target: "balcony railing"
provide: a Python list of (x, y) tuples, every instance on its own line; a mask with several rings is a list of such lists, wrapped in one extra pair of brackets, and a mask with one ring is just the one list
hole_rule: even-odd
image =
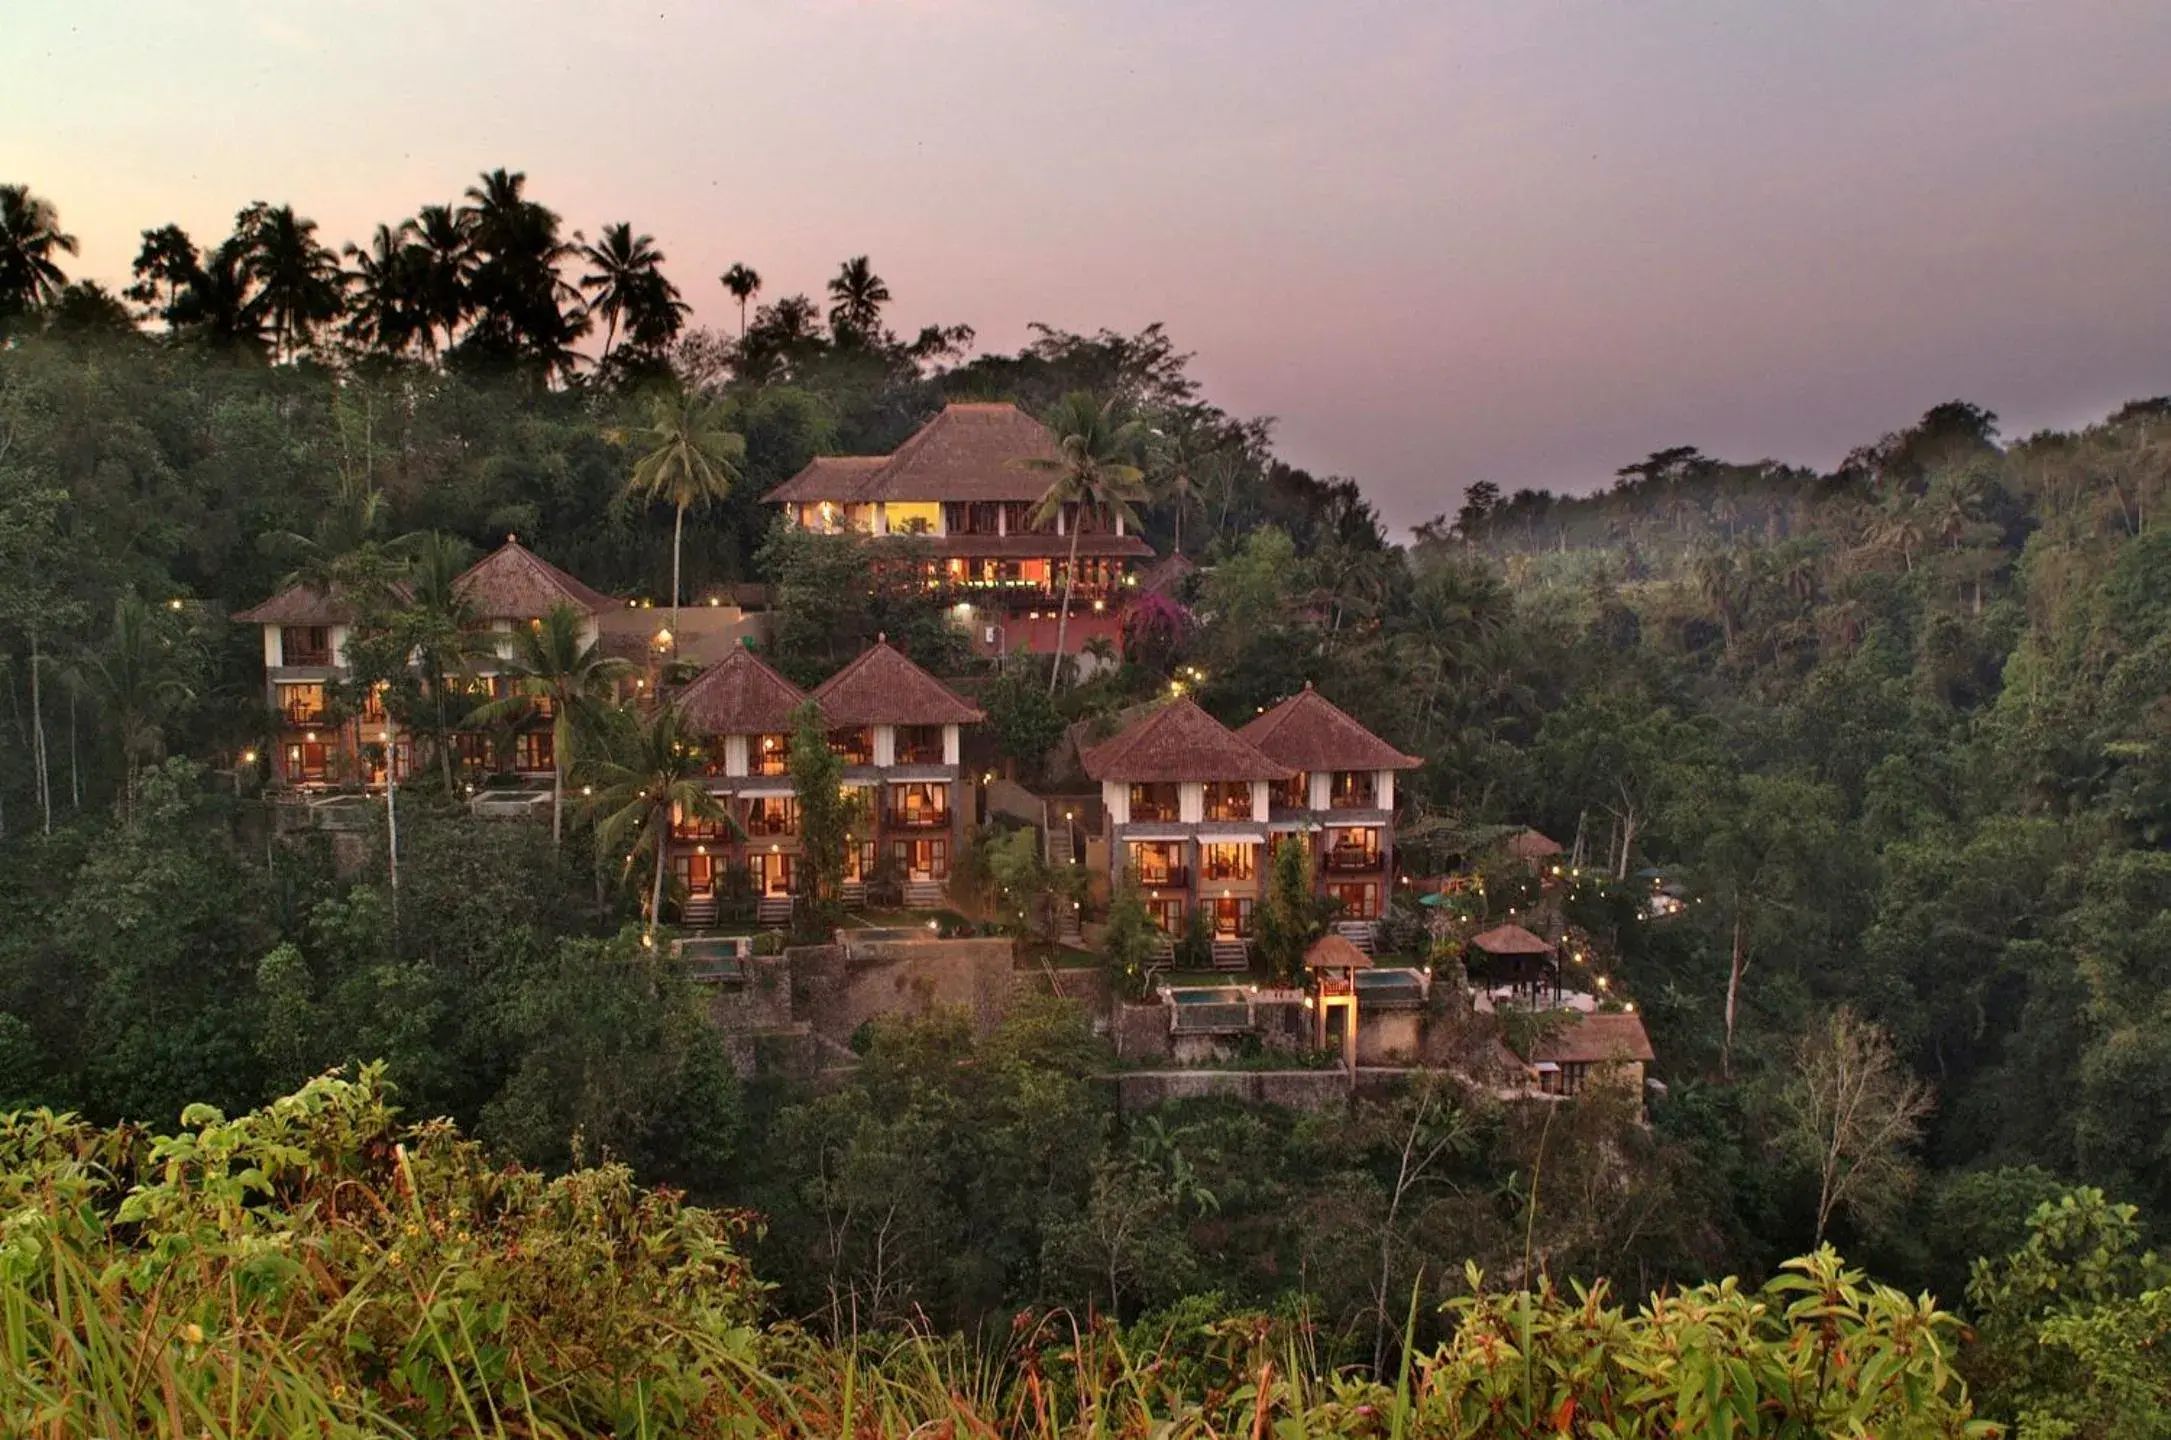
[(1377, 871), (1382, 863), (1382, 852), (1373, 850), (1335, 848), (1328, 850), (1323, 859), (1323, 867), (1328, 873), (1341, 874), (1365, 874)]
[(333, 663), (332, 652), (328, 647), (318, 648), (288, 646), (283, 648), (281, 658), (285, 666), (330, 668)]
[(946, 810), (914, 810), (892, 809), (886, 813), (884, 823), (888, 828), (933, 830), (947, 828), (950, 824), (950, 813)]
[(930, 745), (907, 746), (900, 743), (895, 749), (894, 763), (901, 765), (940, 765), (945, 763), (942, 745), (938, 742)]
[(797, 816), (779, 816), (755, 812), (748, 815), (744, 828), (749, 836), (767, 838), (792, 837), (798, 834)]
[(1166, 866), (1155, 868), (1141, 867), (1137, 874), (1137, 883), (1150, 889), (1188, 889), (1192, 883), (1192, 872), (1189, 866)]
[(1147, 822), (1176, 822), (1179, 816), (1179, 806), (1175, 804), (1164, 804), (1133, 799), (1130, 809), (1130, 819), (1132, 823)]
[(1255, 878), (1255, 867), (1246, 863), (1234, 861), (1219, 861), (1207, 860), (1202, 867), (1202, 873), (1207, 880), (1214, 881), (1232, 880), (1249, 881)]
[(295, 702), (286, 705), (281, 709), (286, 722), (291, 727), (321, 726), (328, 723), (329, 711), (326, 705)]

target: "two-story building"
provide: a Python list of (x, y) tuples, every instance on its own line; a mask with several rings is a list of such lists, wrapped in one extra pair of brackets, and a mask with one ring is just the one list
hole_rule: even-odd
[(1307, 684), (1305, 689), (1241, 726), (1236, 733), (1289, 772), (1270, 789), (1269, 827), (1275, 836), (1302, 840), (1312, 854), (1321, 892), (1337, 903), (1339, 917), (1348, 921), (1375, 921), (1391, 898), (1396, 773), (1419, 766), (1422, 760), (1395, 750)]
[(1039, 463), (1055, 461), (1059, 452), (1047, 427), (1012, 404), (952, 402), (887, 457), (819, 457), (768, 496), (797, 526), (821, 532), (855, 531), (873, 537), (917, 537), (923, 581), (943, 594), (954, 618), (983, 653), (1054, 652), (1074, 539), (1078, 571), (1063, 648), (1073, 654), (1096, 637), (1120, 642), (1122, 614), (1137, 585), (1132, 563), (1152, 557), (1152, 549), (1119, 518), (1071, 504), (1041, 525), (1031, 515), (1055, 477)]
[[(341, 691), (353, 678), (349, 652), (360, 610), (349, 599), (297, 584), (234, 618), (263, 630), (266, 700), (274, 715), (273, 771), (279, 784), (307, 790), (345, 783), (383, 784), (388, 749), (396, 778), (405, 782), (414, 765), (413, 738), (388, 723), (380, 695), (374, 691), (341, 704)], [(596, 643), (602, 618), (621, 605), (509, 539), (458, 577), (454, 586), (476, 629), (496, 634), (453, 678), (463, 710), (505, 692), (501, 670), (515, 625), (535, 623), (556, 604), (570, 604), (583, 615), (582, 643)], [(463, 770), (473, 773), (515, 771), (540, 777), (552, 773), (552, 726), (541, 709), (521, 722), (491, 730), (462, 730), (448, 737)]]
[(860, 789), (861, 809), (869, 824), (853, 872), (870, 874), (879, 855), (890, 858), (909, 904), (938, 904), (970, 812), (961, 765), (962, 726), (981, 722), (986, 715), (891, 646), (880, 640), (817, 688), (812, 696), (829, 730), (831, 747), (845, 759), (847, 783)]
[(1156, 924), (1171, 936), (1185, 933), (1194, 911), (1202, 915), (1213, 938), (1217, 963), (1240, 963), (1271, 862), (1271, 847), (1292, 843), (1306, 847), (1318, 893), (1335, 902), (1337, 920), (1361, 943), (1370, 944), (1370, 926), (1389, 902), (1392, 880), (1396, 773), (1418, 766), (1310, 688), (1233, 732), (1184, 697), (1172, 700), (1080, 756), (1085, 773), (1101, 785), (1110, 871), (1137, 885)]
[(845, 763), (845, 783), (860, 801), (845, 873), (846, 898), (853, 899), (886, 855), (909, 904), (939, 905), (971, 809), (960, 763), (962, 726), (982, 720), (982, 713), (886, 643), (877, 643), (818, 688), (811, 697), (746, 649), (735, 650), (690, 683), (674, 700), (689, 728), (707, 738), (709, 790), (726, 801), (738, 826), (683, 818), (674, 827), (674, 865), (693, 921), (711, 915), (730, 866), (743, 866), (765, 920), (783, 919), (799, 886), (800, 822), (789, 766), (797, 711), (811, 699), (820, 709), (831, 747)]
[(1150, 916), (1168, 936), (1182, 936), (1199, 912), (1214, 938), (1216, 963), (1241, 964), (1267, 869), (1272, 786), (1286, 781), (1291, 771), (1185, 698), (1176, 698), (1080, 756), (1086, 775), (1101, 784), (1111, 878), (1126, 877), (1141, 893)]

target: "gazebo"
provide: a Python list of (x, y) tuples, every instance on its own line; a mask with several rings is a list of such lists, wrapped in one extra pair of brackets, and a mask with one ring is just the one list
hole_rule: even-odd
[(1556, 946), (1521, 926), (1510, 923), (1477, 934), (1469, 942), (1471, 948), (1496, 963), (1496, 971), (1504, 973), (1509, 984), (1518, 991), (1529, 990), (1534, 996), (1550, 982), (1557, 997), (1559, 993), (1559, 974)]
[(1558, 869), (1557, 858), (1564, 853), (1564, 847), (1558, 842), (1534, 829), (1526, 828), (1504, 839), (1501, 847), (1508, 856), (1546, 877)]
[(1329, 1009), (1341, 1009), (1344, 1060), (1353, 1088), (1356, 1080), (1357, 1056), (1357, 999), (1355, 975), (1358, 970), (1372, 967), (1373, 959), (1344, 936), (1330, 931), (1307, 949), (1303, 962), (1314, 978), (1315, 1045), (1323, 1051), (1327, 1046), (1330, 1029)]

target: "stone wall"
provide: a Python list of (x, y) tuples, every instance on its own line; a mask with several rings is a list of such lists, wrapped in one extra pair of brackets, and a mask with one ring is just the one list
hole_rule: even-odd
[[(1201, 1069), (1130, 1072), (1113, 1076), (1119, 1108), (1127, 1115), (1176, 1101), (1215, 1098), (1326, 1114), (1347, 1106), (1353, 1096), (1348, 1073), (1341, 1070), (1243, 1071)], [(1394, 1070), (1367, 1071), (1360, 1068), (1355, 1096), (1362, 1099), (1385, 1099), (1406, 1083), (1406, 1073)]]
[(1120, 1002), (1113, 1007), (1110, 1031), (1118, 1059), (1126, 1061), (1149, 1061), (1169, 1059), (1172, 1053), (1169, 1007), (1163, 1003), (1138, 1003)]
[(1012, 942), (1004, 937), (855, 943), (849, 957), (840, 946), (795, 947), (787, 951), (794, 1017), (811, 1025), (816, 1034), (843, 1045), (869, 1020), (886, 1015), (917, 1017), (942, 1008), (960, 1009), (971, 1015), (976, 1035), (986, 1036), (1007, 1013), (1014, 985)]

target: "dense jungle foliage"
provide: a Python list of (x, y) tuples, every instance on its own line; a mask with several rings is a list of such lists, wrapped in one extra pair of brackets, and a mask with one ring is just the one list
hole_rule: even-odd
[[(963, 326), (900, 341), (880, 324), (888, 290), (862, 259), (841, 267), (828, 317), (802, 296), (759, 307), (739, 338), (684, 332), (657, 263), (627, 261), (616, 313), (606, 270), (502, 172), (341, 264), (290, 211), (251, 206), (216, 248), (151, 231), (127, 305), (58, 275), (54, 217), (0, 190), (0, 1100), (164, 1127), (195, 1101), (238, 1114), (336, 1064), (380, 1059), (406, 1114), (449, 1117), (496, 1155), (556, 1173), (603, 1159), (766, 1222), (744, 1241), (776, 1312), (832, 1337), (918, 1325), (997, 1335), (1022, 1306), (1115, 1314), (1302, 1314), (1319, 1364), (1372, 1364), (1449, 1339), (1467, 1260), (1512, 1284), (1608, 1280), (1624, 1295), (1736, 1273), (1753, 1286), (1828, 1233), (1877, 1276), (1969, 1315), (1981, 1409), (2056, 1433), (2149, 1434), (2167, 1393), (2149, 1347), (2164, 1325), (2157, 1231), (2171, 1194), (2171, 544), (2158, 514), (2171, 488), (2171, 401), (2139, 400), (2080, 432), (2005, 438), (1988, 410), (1956, 401), (1863, 446), (1830, 474), (1665, 450), (1578, 497), (1477, 485), (1399, 545), (1357, 487), (1276, 462), (1270, 424), (1227, 416), (1199, 395), (1168, 336), (1043, 333), (1021, 353), (967, 358)], [(686, 521), (685, 593), (754, 580), (775, 586), (778, 663), (814, 674), (879, 628), (941, 663), (940, 620), (923, 599), (866, 581), (851, 546), (773, 537), (758, 497), (817, 451), (885, 451), (946, 398), (1012, 397), (1038, 414), (1084, 390), (1149, 420), (1147, 534), (1200, 567), (1176, 596), (1141, 606), (1122, 667), (1060, 692), (996, 679), (990, 729), (1028, 772), (1064, 726), (1182, 687), (1232, 723), (1310, 682), (1424, 764), (1400, 794), (1417, 861), (1489, 826), (1531, 823), (1567, 843), (1590, 884), (1581, 917), (1607, 937), (1660, 1055), (1647, 1128), (1624, 1099), (1536, 1115), (1447, 1083), (1335, 1123), (1197, 1104), (1120, 1124), (1095, 1077), (1107, 1064), (1075, 1010), (1030, 1007), (987, 1042), (950, 1022), (875, 1027), (852, 1077), (827, 1091), (737, 1082), (685, 985), (647, 961), (634, 928), (644, 886), (596, 860), (589, 814), (568, 837), (472, 822), (422, 774), (403, 800), (397, 897), (377, 864), (342, 880), (321, 850), (275, 842), (240, 756), (266, 734), (256, 635), (223, 619), (328, 555), (428, 531), (477, 551), (511, 533), (603, 589), (667, 594), (673, 513), (629, 498), (624, 445), (659, 385), (713, 396), (746, 447), (737, 483)], [(1830, 1016), (1870, 1023), (1935, 1106), (1839, 1205), (1800, 1141), (1801, 1096)], [(1655, 870), (1693, 902), (1665, 924), (1638, 921), (1635, 894)], [(600, 324), (610, 359), (581, 366), (572, 345)]]

